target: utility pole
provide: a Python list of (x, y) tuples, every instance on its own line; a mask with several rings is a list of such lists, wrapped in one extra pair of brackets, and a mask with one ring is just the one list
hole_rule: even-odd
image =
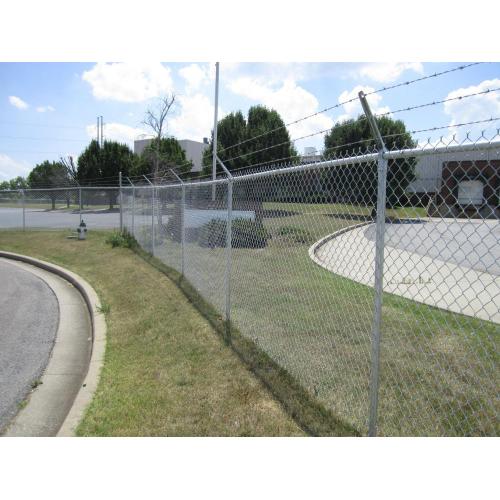
[[(212, 180), (216, 180), (217, 156), (217, 140), (218, 118), (218, 99), (219, 77), (219, 62), (216, 62), (216, 70), (215, 93), (215, 98), (214, 119), (213, 142), (212, 147), (213, 151), (212, 160)], [(216, 190), (216, 186), (214, 183), (212, 186), (212, 201), (215, 201)]]
[(97, 119), (96, 134), (96, 139), (99, 146), (100, 146), (100, 118), (98, 115)]
[(100, 141), (101, 148), (103, 145), (103, 140), (104, 142), (103, 133), (103, 117), (101, 114), (100, 119)]

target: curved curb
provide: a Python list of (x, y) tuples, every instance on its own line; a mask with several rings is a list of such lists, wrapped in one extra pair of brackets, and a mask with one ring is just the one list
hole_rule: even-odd
[(314, 263), (325, 269), (323, 261), (317, 258), (316, 253), (318, 249), (331, 240), (345, 233), (350, 231), (370, 224), (374, 224), (373, 220), (350, 226), (346, 227), (322, 238), (309, 247), (308, 252), (309, 256)]
[(95, 291), (89, 283), (76, 274), (61, 267), (51, 263), (23, 255), (0, 250), (0, 257), (15, 260), (29, 264), (55, 274), (73, 285), (83, 298), (87, 307), (90, 317), (92, 333), (92, 340), (91, 353), (87, 371), (83, 381), (70, 409), (58, 431), (57, 436), (74, 436), (77, 427), (96, 390), (104, 360), (106, 340), (106, 325), (104, 315), (99, 312), (101, 305), (100, 301)]

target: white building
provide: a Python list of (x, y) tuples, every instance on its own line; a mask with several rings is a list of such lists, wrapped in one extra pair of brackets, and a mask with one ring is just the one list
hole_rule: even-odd
[[(185, 151), (187, 159), (191, 161), (193, 164), (192, 172), (198, 172), (202, 170), (203, 166), (202, 161), (204, 152), (208, 147), (208, 139), (204, 138), (204, 142), (200, 142), (187, 139), (180, 140), (178, 141), (183, 150)], [(134, 140), (134, 153), (141, 154), (148, 145), (152, 142), (151, 138), (147, 139)]]
[(468, 151), (466, 152), (448, 152), (419, 157), (415, 166), (415, 179), (409, 185), (407, 189), (408, 193), (429, 194), (433, 194), (437, 192), (441, 189), (443, 172), (443, 163), (454, 161), (460, 162), (498, 159), (498, 154), (491, 155), (484, 151)]

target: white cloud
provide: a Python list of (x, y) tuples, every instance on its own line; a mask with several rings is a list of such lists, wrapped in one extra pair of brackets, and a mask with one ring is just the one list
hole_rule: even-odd
[[(351, 118), (356, 118), (363, 113), (360, 101), (358, 95), (360, 91), (364, 91), (365, 95), (374, 91), (375, 89), (371, 87), (358, 85), (351, 90), (350, 91), (346, 90), (339, 95), (338, 102), (341, 103), (346, 102), (342, 107), (344, 113), (337, 117), (335, 121), (338, 122)], [(380, 106), (380, 101), (382, 100), (382, 96), (378, 94), (367, 95), (367, 100), (373, 114), (381, 114), (390, 112), (390, 108), (387, 106)], [(352, 101), (353, 102), (347, 102), (346, 101)]]
[[(207, 65), (201, 65), (193, 63), (180, 69), (179, 72), (180, 76), (186, 81), (186, 92), (190, 93), (199, 90), (203, 85), (208, 84), (211, 80), (211, 74), (210, 70), (211, 68)], [(213, 69), (211, 73), (216, 73)]]
[(385, 83), (396, 81), (404, 71), (412, 71), (422, 75), (424, 71), (422, 63), (416, 62), (406, 62), (392, 63), (372, 63), (364, 64), (353, 73), (356, 78), (368, 78), (374, 81)]
[[(126, 144), (132, 148), (134, 140), (138, 138), (138, 137), (148, 133), (144, 129), (131, 127), (127, 125), (118, 123), (104, 123), (104, 136), (105, 140), (111, 140)], [(97, 134), (96, 132), (97, 126), (94, 124), (86, 126), (86, 132), (90, 138), (96, 138)]]
[[(287, 124), (319, 111), (319, 102), (314, 95), (299, 85), (292, 79), (287, 79), (278, 86), (269, 84), (261, 79), (248, 77), (240, 77), (229, 82), (228, 87), (232, 92), (262, 104), (277, 111)], [(333, 120), (327, 115), (321, 113), (310, 118), (288, 127), (292, 139), (329, 129), (333, 126)], [(309, 138), (305, 139), (296, 144), (297, 148), (301, 150), (303, 146), (310, 146), (321, 147), (323, 143), (323, 135), (319, 134)]]
[[(444, 112), (451, 117), (450, 125), (486, 119), (500, 117), (500, 92), (496, 91), (468, 98), (446, 102), (444, 104)], [(476, 93), (500, 87), (500, 79), (494, 79), (492, 80), (485, 80), (477, 85), (454, 90), (447, 95), (446, 99), (450, 99), (462, 96)]]
[(172, 91), (173, 85), (170, 69), (160, 63), (97, 63), (92, 69), (83, 73), (82, 79), (91, 85), (94, 97), (100, 100), (113, 100), (125, 102), (140, 102)]
[[(177, 102), (179, 106), (177, 114), (168, 120), (168, 133), (173, 135), (179, 139), (188, 139), (201, 141), (203, 137), (210, 137), (211, 131), (213, 124), (214, 106), (212, 100), (201, 92), (195, 94), (186, 96), (182, 95), (178, 96)], [(223, 112), (219, 107), (218, 114), (219, 120), (224, 116)]]
[(9, 180), (18, 176), (22, 176), (25, 177), (31, 170), (31, 166), (25, 162), (21, 162), (17, 161), (6, 155), (0, 153), (0, 181)]
[(22, 109), (26, 109), (30, 106), (27, 103), (20, 98), (16, 96), (10, 96), (8, 97), (10, 104), (19, 109), (24, 110)]
[(47, 112), (51, 112), (55, 111), (55, 108), (49, 105), (45, 106), (38, 106), (36, 109), (37, 112), (42, 113)]

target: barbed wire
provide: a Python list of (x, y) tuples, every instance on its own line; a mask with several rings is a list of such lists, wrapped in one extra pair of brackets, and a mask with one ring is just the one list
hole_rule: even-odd
[[(314, 113), (293, 121), (271, 130), (222, 149), (217, 151), (218, 154), (251, 141), (298, 123), (313, 117), (340, 107), (344, 105), (358, 100), (357, 96), (328, 107)], [(404, 82), (372, 91), (365, 94), (367, 96), (388, 91), (398, 87), (405, 86), (422, 81), (465, 69), (480, 64), (485, 64), (481, 62), (477, 62), (463, 65), (451, 69), (429, 75)]]
[(403, 108), (397, 110), (374, 114), (375, 117), (380, 117), (398, 113), (403, 112), (411, 111), (444, 103), (459, 100), (466, 99), (472, 97), (486, 94), (494, 92), (500, 91), (500, 88), (496, 88), (490, 89), (488, 89), (470, 94), (462, 95), (454, 97), (426, 103)]
[[(387, 134), (382, 136), (383, 139), (426, 132), (458, 127), (487, 123), (496, 121), (500, 121), (500, 117), (491, 118), (455, 124), (451, 124), (443, 126), (417, 130), (413, 130), (402, 133), (394, 134)], [(289, 156), (252, 164), (235, 169), (231, 169), (231, 173), (249, 169), (265, 165), (270, 165), (291, 160), (296, 160), (301, 157), (295, 156)], [(351, 146), (366, 143), (371, 143), (375, 146), (375, 139), (370, 138), (327, 148), (322, 150), (318, 157), (318, 161), (322, 161), (327, 151), (339, 150)], [(500, 134), (500, 130), (497, 129), (497, 135)]]

